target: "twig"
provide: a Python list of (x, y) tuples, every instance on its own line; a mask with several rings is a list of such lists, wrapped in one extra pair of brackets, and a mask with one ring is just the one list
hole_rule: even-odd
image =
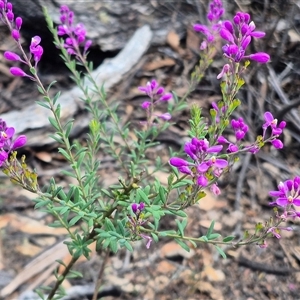
[(106, 250), (105, 255), (103, 259), (101, 267), (98, 274), (96, 285), (94, 291), (92, 300), (97, 300), (98, 296), (98, 292), (102, 284), (103, 280), (103, 275), (106, 263), (109, 256), (109, 250)]

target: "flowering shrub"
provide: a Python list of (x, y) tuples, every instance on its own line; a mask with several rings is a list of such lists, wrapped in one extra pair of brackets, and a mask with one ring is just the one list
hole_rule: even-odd
[[(284, 147), (280, 137), (286, 125), (284, 121), (278, 122), (269, 111), (264, 114), (265, 122), (262, 126), (262, 133), (251, 145), (244, 142), (249, 128), (242, 118), (233, 119), (232, 115), (241, 103), (235, 96), (244, 83), (242, 76), (252, 61), (262, 64), (269, 62), (269, 54), (262, 52), (246, 54), (248, 47), (253, 38), (264, 38), (264, 32), (257, 31), (248, 13), (238, 12), (231, 21), (221, 19), (225, 11), (220, 0), (212, 0), (207, 17), (209, 25), (197, 24), (193, 28), (205, 38), (200, 47), (201, 59), (191, 76), (191, 85), (186, 95), (181, 99), (167, 91), (154, 79), (138, 89), (150, 98), (140, 104), (145, 113), (145, 120), (132, 133), (135, 138), (130, 135), (129, 124), (122, 125), (114, 107), (107, 104), (104, 86), (99, 87), (91, 74), (91, 67), (86, 58), (92, 41), (86, 39), (86, 31), (83, 24), (75, 24), (73, 12), (64, 4), (61, 8), (60, 25), (56, 29), (45, 11), (48, 26), (67, 66), (72, 73), (72, 78), (84, 94), (83, 102), (91, 115), (86, 147), (68, 139), (73, 126), (73, 120), (63, 123), (60, 117), (59, 93), (52, 98), (38, 76), (37, 66), (43, 55), (40, 36), (33, 37), (28, 51), (24, 50), (20, 42), (21, 17), (14, 17), (12, 4), (4, 0), (0, 0), (0, 19), (8, 28), (19, 49), (20, 55), (7, 50), (3, 55), (7, 60), (21, 62), (25, 68), (12, 67), (10, 71), (15, 76), (25, 76), (35, 81), (44, 100), (37, 103), (52, 112), (49, 122), (56, 131), (52, 138), (60, 144), (59, 151), (71, 167), (71, 171), (63, 171), (64, 175), (75, 179), (77, 183), (65, 189), (58, 185), (53, 177), (45, 190), (38, 186), (38, 175), (27, 167), (24, 156), (18, 161), (16, 149), (25, 145), (27, 136), (14, 137), (15, 130), (0, 119), (0, 166), (2, 171), (15, 183), (37, 195), (35, 208), (45, 210), (57, 219), (51, 226), (61, 226), (68, 230), (70, 238), (66, 244), (73, 258), (51, 289), (46, 290), (47, 296), (42, 291), (38, 291), (41, 298), (56, 299), (63, 295), (60, 286), (80, 256), (89, 257), (89, 245), (96, 240), (99, 250), (117, 252), (122, 246), (132, 251), (132, 242), (143, 239), (146, 249), (151, 249), (153, 243), (164, 237), (172, 238), (187, 251), (201, 243), (211, 243), (222, 256), (227, 257), (221, 246), (229, 244), (235, 247), (254, 243), (263, 248), (267, 247), (267, 238), (272, 237), (280, 238), (280, 230), (292, 230), (281, 223), (300, 216), (293, 206), (300, 206), (300, 177), (280, 183), (277, 191), (270, 191), (270, 196), (277, 198), (271, 204), (275, 209), (275, 219), (271, 218), (263, 225), (257, 223), (252, 233), (239, 240), (232, 236), (223, 237), (214, 231), (213, 220), (206, 234), (200, 237), (186, 237), (187, 216), (184, 210), (204, 198), (208, 188), (217, 196), (221, 193), (218, 183), (220, 177), (229, 172), (242, 153), (257, 153), (267, 142), (277, 149)], [(226, 42), (222, 49), (226, 62), (217, 78), (221, 80), (222, 101), (212, 104), (209, 122), (202, 117), (200, 107), (193, 105), (191, 109), (190, 130), (190, 140), (183, 145), (183, 153), (170, 153), (169, 165), (157, 157), (154, 170), (149, 168), (153, 164), (145, 155), (148, 149), (157, 144), (156, 137), (169, 126), (173, 114), (183, 108), (189, 94), (201, 80), (212, 59), (215, 42), (220, 36)], [(96, 157), (100, 149), (115, 159), (120, 168), (119, 185), (101, 186), (98, 171), (101, 161)], [(93, 90), (99, 96), (96, 102), (91, 97), (76, 65), (83, 67), (87, 80), (93, 84)], [(163, 231), (159, 225), (165, 215), (173, 215), (178, 227)], [(162, 169), (169, 169), (168, 184), (164, 185), (155, 178), (155, 172)], [(74, 233), (69, 228), (80, 222), (82, 230)], [(165, 107), (165, 113), (157, 115), (155, 108), (159, 105)], [(234, 138), (226, 137), (224, 131), (229, 128), (233, 133)], [(113, 135), (118, 135), (122, 141), (121, 145), (114, 142)]]

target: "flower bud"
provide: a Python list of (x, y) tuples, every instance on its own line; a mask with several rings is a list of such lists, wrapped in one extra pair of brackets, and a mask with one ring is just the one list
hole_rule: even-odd
[(260, 63), (266, 63), (270, 60), (270, 56), (266, 53), (262, 52), (260, 52), (253, 54), (249, 55), (249, 58), (252, 60), (256, 61)]
[(4, 51), (4, 56), (7, 60), (14, 61), (19, 61), (21, 60), (20, 56), (13, 52), (7, 51), (5, 53)]
[(10, 70), (11, 74), (17, 77), (21, 77), (28, 76), (28, 74), (27, 74), (21, 69), (17, 67), (11, 67)]
[(16, 26), (18, 30), (20, 30), (22, 25), (22, 21), (23, 22), (21, 17), (17, 17), (15, 21)]
[(14, 142), (12, 148), (12, 150), (14, 150), (18, 148), (22, 147), (26, 144), (27, 140), (27, 139), (25, 135), (22, 135), (18, 137)]
[(15, 41), (19, 41), (20, 37), (20, 34), (18, 30), (14, 29), (12, 31), (12, 36)]
[(175, 167), (177, 167), (188, 166), (189, 164), (189, 162), (183, 159), (176, 157), (172, 157), (170, 160), (170, 164)]

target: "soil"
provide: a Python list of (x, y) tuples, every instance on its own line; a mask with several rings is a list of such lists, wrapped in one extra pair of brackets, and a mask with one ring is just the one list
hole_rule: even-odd
[[(276, 118), (288, 122), (283, 138), (285, 146), (280, 152), (269, 146), (255, 156), (243, 155), (229, 176), (221, 181), (222, 193), (218, 198), (210, 195), (198, 204), (187, 209), (189, 219), (187, 231), (190, 236), (200, 236), (206, 232), (210, 220), (216, 220), (215, 229), (224, 236), (235, 234), (240, 236), (247, 230), (253, 229), (256, 223), (266, 221), (273, 215), (268, 192), (275, 189), (279, 182), (300, 175), (299, 167), (300, 117), (299, 110), (300, 74), (299, 70), (300, 28), (300, 7), (298, 1), (287, 0), (261, 1), (236, 0), (225, 2), (226, 18), (231, 18), (236, 11), (250, 12), (258, 30), (266, 31), (266, 37), (252, 44), (251, 52), (264, 51), (270, 54), (271, 62), (263, 66), (252, 63), (245, 77), (246, 85), (238, 95), (242, 103), (235, 117), (242, 116), (250, 128), (247, 139), (252, 142), (261, 131), (264, 111), (271, 111)], [(162, 240), (147, 250), (143, 242), (135, 243), (133, 254), (121, 249), (116, 255), (105, 257), (94, 250), (90, 260), (81, 259), (74, 267), (83, 273), (82, 279), (68, 279), (64, 285), (69, 295), (67, 299), (92, 299), (94, 284), (104, 260), (106, 264), (99, 299), (161, 299), (165, 300), (182, 299), (220, 300), (225, 299), (255, 300), (274, 299), (300, 299), (300, 245), (299, 220), (287, 224), (293, 227), (294, 231), (283, 231), (281, 239), (269, 239), (267, 249), (262, 249), (255, 245), (239, 248), (225, 248), (228, 259), (223, 259), (212, 246), (204, 245), (187, 252), (170, 240)], [(74, 8), (84, 18), (83, 7), (87, 5), (95, 10), (86, 10), (86, 17), (94, 14), (115, 22), (105, 28), (102, 39), (94, 35), (91, 57), (96, 68), (106, 59), (114, 57), (124, 46), (136, 29), (148, 23), (157, 37), (142, 58), (141, 62), (125, 75), (120, 82), (110, 89), (108, 100), (121, 103), (117, 111), (134, 124), (138, 124), (142, 116), (140, 105), (144, 99), (138, 91), (137, 86), (143, 85), (152, 78), (156, 78), (160, 84), (182, 96), (187, 91), (189, 74), (197, 63), (201, 36), (193, 33), (191, 25), (195, 23), (205, 23), (205, 8), (208, 2), (199, 0), (129, 1), (99, 1), (75, 4)], [(6, 291), (3, 299), (35, 299), (31, 292), (37, 285), (53, 283), (54, 260), (60, 259), (67, 263), (71, 259), (63, 242), (67, 235), (62, 229), (47, 227), (53, 217), (34, 209), (33, 195), (15, 186), (1, 174), (0, 182), (0, 292)], [(0, 26), (0, 114), (16, 111), (21, 111), (40, 97), (34, 83), (29, 80), (11, 77), (9, 71), (10, 64), (1, 56), (5, 50), (17, 51), (15, 46), (4, 26)], [(26, 155), (28, 164), (38, 172), (40, 185), (46, 184), (52, 176), (65, 187), (72, 182), (59, 173), (67, 166), (56, 150), (58, 145), (54, 142), (24, 147), (22, 154)], [(216, 77), (225, 62), (219, 50), (205, 78), (188, 98), (188, 104), (197, 103), (203, 107), (203, 113), (207, 115), (212, 102), (221, 99), (219, 82)], [(166, 148), (171, 147), (178, 151), (188, 137), (189, 108), (172, 119), (174, 123), (163, 136), (158, 137), (162, 145), (149, 154), (155, 161), (157, 154), (166, 159)], [(58, 83), (54, 87), (53, 94), (59, 90), (67, 91), (73, 88), (68, 72), (55, 50), (45, 51), (45, 59), (40, 63), (41, 77), (46, 85), (55, 79)], [(108, 185), (118, 180), (118, 172), (112, 159), (106, 158), (105, 164), (100, 171), (103, 177), (103, 184)], [(37, 34), (47, 41), (49, 36), (33, 25), (24, 27), (24, 45), (30, 43), (30, 37)], [(174, 218), (165, 218), (161, 226), (167, 228), (174, 224)], [(34, 133), (43, 140), (49, 129), (45, 127)], [(82, 109), (77, 111), (73, 118), (86, 119), (86, 112)], [(83, 141), (86, 127), (76, 133), (76, 138)], [(167, 173), (161, 172), (158, 176), (160, 180), (165, 180)], [(22, 17), (22, 8), (16, 11)]]

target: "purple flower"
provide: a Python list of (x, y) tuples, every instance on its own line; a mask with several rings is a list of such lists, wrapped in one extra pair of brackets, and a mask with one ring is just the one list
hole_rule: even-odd
[(280, 206), (285, 207), (292, 204), (298, 206), (300, 206), (300, 194), (299, 196), (300, 188), (300, 177), (295, 176), (294, 180), (288, 180), (284, 182), (279, 183), (278, 187), (278, 191), (271, 191), (270, 190), (269, 195), (277, 198), (276, 201), (271, 203), (272, 204), (276, 204)]
[(169, 113), (165, 113), (158, 116), (158, 117), (166, 121), (169, 121), (171, 118), (171, 114)]
[(31, 77), (27, 74), (21, 69), (17, 67), (11, 67), (10, 70), (11, 74), (17, 77), (25, 77), (23, 76)]
[(2, 166), (4, 162), (8, 159), (10, 152), (25, 145), (27, 140), (25, 135), (22, 135), (14, 139), (15, 132), (15, 128), (13, 127), (7, 127), (6, 122), (1, 119), (0, 120), (0, 166)]
[(252, 54), (248, 56), (249, 58), (250, 59), (258, 62), (264, 64), (262, 63), (266, 63), (270, 60), (270, 56), (266, 53), (262, 52), (257, 52), (259, 53)]
[(211, 22), (218, 22), (224, 13), (225, 11), (223, 7), (222, 2), (221, 0), (213, 0), (209, 5), (209, 11), (207, 15), (207, 19)]
[(36, 63), (37, 64), (40, 60), (43, 53), (43, 49), (42, 46), (39, 45), (41, 41), (41, 38), (39, 36), (35, 36), (31, 39), (30, 50), (31, 54), (33, 54), (34, 59)]
[(149, 249), (151, 245), (152, 240), (153, 239), (149, 236), (141, 233), (138, 235), (147, 241), (146, 248)]
[(183, 159), (176, 157), (174, 157), (170, 159), (170, 164), (175, 167), (189, 166), (190, 164), (189, 162)]
[(13, 52), (7, 51), (5, 53), (4, 51), (4, 56), (7, 60), (14, 61), (19, 61), (21, 60), (20, 56)]
[(22, 25), (23, 21), (21, 17), (17, 17), (15, 20), (15, 22), (17, 30), (20, 30)]
[(229, 59), (234, 62), (239, 62), (243, 59), (248, 59), (256, 61), (260, 63), (266, 63), (270, 60), (270, 56), (266, 53), (260, 52), (248, 55), (245, 54), (248, 47), (253, 37), (254, 38), (261, 38), (265, 36), (265, 33), (261, 31), (255, 31), (255, 26), (254, 21), (250, 22), (250, 15), (240, 12), (238, 12), (233, 19), (233, 23), (229, 21), (224, 21), (221, 28), (220, 33), (221, 38), (222, 38), (229, 43), (222, 47), (225, 56)]
[(235, 132), (235, 136), (238, 141), (244, 138), (245, 135), (248, 131), (248, 127), (244, 122), (242, 118), (237, 119), (239, 120), (234, 120), (234, 119), (231, 121), (231, 125), (233, 129)]
[(159, 86), (156, 80), (152, 80), (152, 81), (147, 83), (146, 86), (142, 86), (138, 87), (138, 89), (148, 95), (148, 96), (152, 101), (153, 105), (154, 104), (158, 101), (168, 101), (172, 98), (172, 94), (170, 93), (165, 93), (163, 87)]
[(217, 79), (221, 79), (225, 74), (229, 74), (231, 69), (229, 64), (225, 64), (222, 69), (221, 74), (220, 72), (217, 76)]
[(146, 101), (142, 103), (141, 106), (143, 109), (147, 109), (151, 106), (151, 102), (150, 101)]
[[(80, 23), (74, 25), (74, 12), (69, 9), (67, 5), (62, 5), (60, 9), (60, 17), (61, 25), (58, 26), (58, 36), (62, 36), (66, 35), (64, 46), (67, 50), (67, 54), (74, 55), (80, 60), (82, 60), (82, 56), (85, 56), (87, 51), (92, 43), (91, 39), (86, 41), (86, 30), (84, 24)], [(80, 52), (79, 46), (84, 45), (84, 49), (82, 55)]]
[(12, 146), (12, 150), (14, 150), (18, 148), (22, 147), (26, 144), (27, 140), (26, 136), (24, 135), (22, 135), (18, 137), (14, 142)]
[(145, 207), (145, 204), (142, 202), (138, 204), (137, 203), (133, 203), (131, 206), (131, 208), (134, 214), (138, 215), (142, 212), (140, 211), (143, 211)]
[(286, 123), (285, 121), (279, 122), (281, 123), (277, 126), (278, 121), (276, 118), (275, 120), (273, 116), (270, 112), (266, 112), (264, 115), (265, 122), (262, 127), (264, 131), (263, 134), (264, 137), (265, 135), (265, 133), (268, 127), (271, 127), (272, 131), (272, 136), (275, 135), (280, 135), (285, 127), (286, 127)]
[(19, 30), (13, 29), (11, 33), (12, 36), (15, 41), (19, 41), (20, 39), (20, 35)]

